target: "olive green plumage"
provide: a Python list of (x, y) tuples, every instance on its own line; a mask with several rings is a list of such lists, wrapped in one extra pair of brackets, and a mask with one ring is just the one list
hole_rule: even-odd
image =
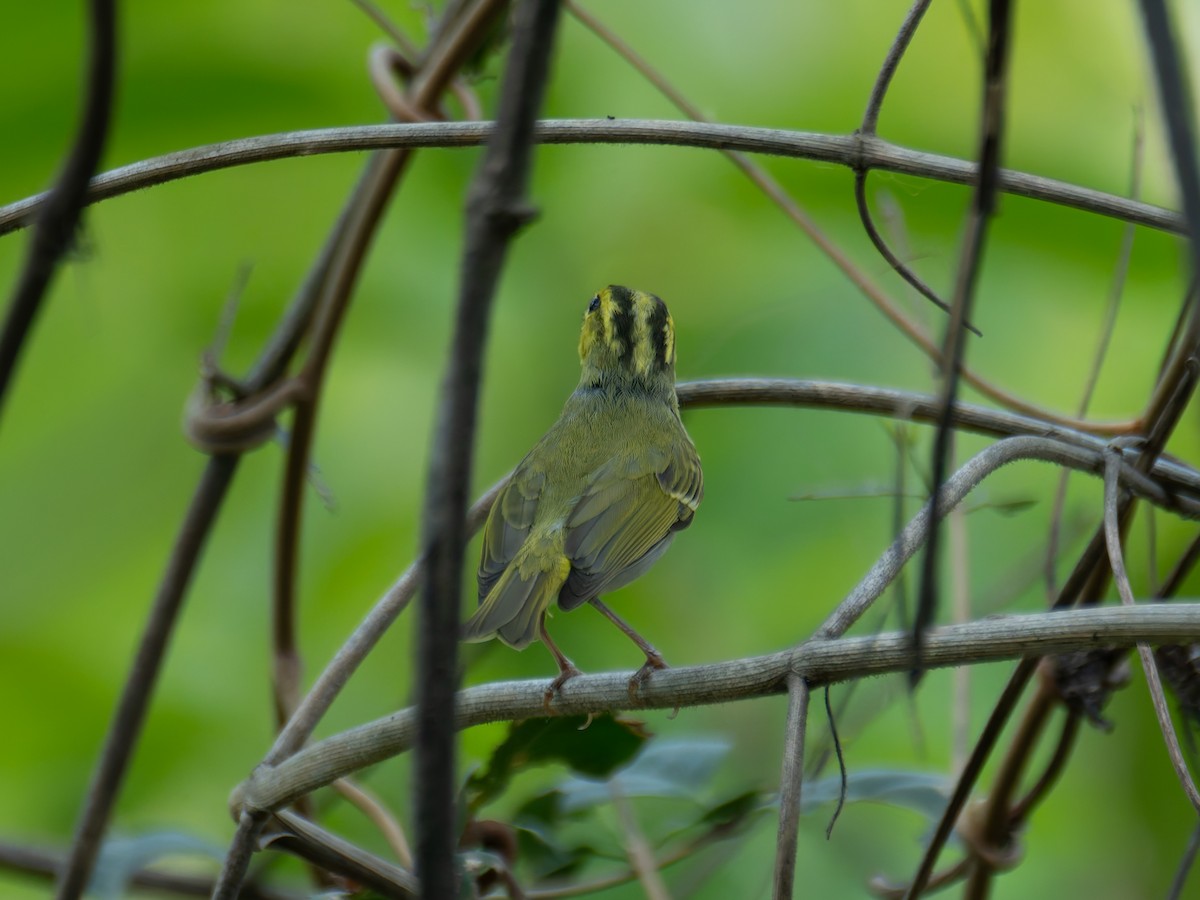
[(634, 580), (664, 553), (677, 531), (689, 525), (704, 491), (698, 454), (680, 419), (675, 388), (674, 324), (663, 301), (651, 294), (611, 285), (592, 298), (585, 314), (579, 344), (582, 376), (556, 423), (525, 457), (496, 501), (485, 527), (478, 578), (480, 606), (462, 630), (465, 641), (480, 641), (494, 636), (519, 649), (542, 637), (565, 670), (564, 659), (544, 632), (544, 616), (553, 601), (568, 611)]

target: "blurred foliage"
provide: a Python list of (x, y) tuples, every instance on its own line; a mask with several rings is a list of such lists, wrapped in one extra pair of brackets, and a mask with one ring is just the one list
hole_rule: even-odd
[[(77, 259), (58, 276), (7, 403), (0, 438), (0, 687), (10, 738), (0, 742), (0, 839), (65, 844), (151, 597), (203, 461), (180, 437), (180, 413), (240, 267), (253, 266), (226, 361), (235, 372), (252, 359), (310, 263), (364, 159), (343, 154), (229, 170), (125, 196), (90, 209)], [(685, 149), (602, 146), (539, 149), (531, 194), (542, 215), (514, 246), (492, 317), (476, 462), (480, 490), (512, 466), (554, 418), (576, 379), (575, 332), (586, 298), (610, 281), (651, 289), (669, 302), (677, 324), (681, 378), (772, 373), (929, 389), (932, 366), (719, 154)], [(302, 548), (300, 634), (311, 677), (414, 554), (433, 407), (457, 283), (464, 193), (478, 150), (420, 152), (381, 229), (335, 355), (314, 453), (335, 507), (309, 496)], [(704, 459), (707, 496), (694, 525), (651, 572), (611, 600), (676, 665), (771, 651), (804, 639), (888, 543), (892, 510), (888, 498), (789, 502), (795, 494), (891, 481), (893, 444), (880, 422), (831, 411), (754, 409), (689, 412), (687, 423)], [(352, 4), (150, 3), (121, 4), (119, 98), (106, 167), (232, 137), (385, 119), (365, 76), (364, 53), (382, 35)], [(193, 586), (113, 826), (117, 836), (180, 832), (223, 845), (232, 831), (224, 799), (271, 742), (268, 600), (271, 544), (282, 452), (269, 446), (243, 464)], [(807, 3), (609, 0), (594, 10), (718, 121), (833, 132), (853, 131), (908, 0)], [(1018, 6), (1006, 165), (1118, 193), (1127, 191), (1137, 108), (1146, 110), (1146, 199), (1175, 205), (1135, 5), (1068, 1)], [(1139, 677), (1107, 710), (1116, 732), (1086, 731), (1063, 781), (1025, 833), (1026, 859), (997, 883), (997, 897), (1161, 896), (1195, 819), (1171, 775)], [(1038, 404), (1073, 412), (1084, 384), (1121, 238), (1120, 222), (1005, 196), (987, 248), (968, 359), (982, 373)], [(83, 36), (79, 3), (9, 4), (0, 43), (11, 77), (0, 80), (1, 203), (42, 190), (54, 176), (75, 123)], [(935, 3), (899, 70), (880, 119), (880, 135), (911, 147), (965, 156), (973, 153), (980, 58), (964, 9), (982, 18), (981, 2)], [(1176, 238), (1139, 229), (1113, 344), (1092, 408), (1096, 417), (1134, 416), (1144, 403), (1184, 287)], [(1041, 560), (1057, 472), (1026, 462), (988, 480), (986, 497), (1037, 499), (1017, 515), (971, 515), (967, 579), (980, 613), (1042, 606)], [(798, 863), (809, 896), (856, 893), (869, 873), (908, 874), (928, 823), (910, 812), (861, 803), (845, 812), (828, 843), (820, 814), (803, 819)], [(934, 672), (911, 703), (898, 691), (845, 737), (849, 770), (950, 770), (950, 675)], [(672, 108), (618, 58), (570, 17), (564, 19), (546, 116), (676, 117)], [(721, 733), (730, 752), (707, 786), (721, 799), (777, 786), (784, 704), (770, 700), (649, 717), (662, 740)], [(951, 283), (967, 189), (873, 173), (868, 194), (898, 246), (934, 286)], [(851, 172), (838, 166), (772, 159), (764, 163), (863, 268), (940, 334), (942, 322), (873, 253), (853, 213)], [(411, 619), (402, 619), (357, 674), (321, 728), (323, 735), (406, 705), (412, 689)], [(675, 886), (699, 898), (765, 896), (775, 839), (767, 816), (723, 866)], [(554, 619), (555, 639), (585, 671), (637, 666), (626, 639), (587, 610)], [(491, 645), (466, 650), (466, 683), (553, 674), (549, 656)], [(1131, 532), (1131, 577), (1141, 593), (1191, 535), (1184, 523), (1157, 516), (1158, 562), (1148, 558), (1145, 513)], [(1077, 539), (1099, 518), (1099, 484), (1074, 476), (1066, 510)], [(406, 759), (373, 770), (367, 782), (404, 816), (410, 787)], [(971, 734), (978, 730), (1008, 668), (971, 671)], [(487, 758), (506, 732), (493, 725), (463, 735), (463, 771)], [(507, 818), (556, 775), (532, 769), (495, 806)], [(330, 825), (380, 851), (380, 840), (356, 813), (334, 805)], [(387, 13), (423, 41), (426, 15), (420, 4), (387, 2)], [(11, 285), (28, 238), (0, 240), (0, 272)], [(1186, 418), (1169, 451), (1198, 460), (1195, 416)], [(0, 870), (0, 894), (34, 898), (44, 887)], [(1174, 4), (1191, 50), (1200, 47), (1195, 8)], [(484, 69), (475, 86), (489, 109), (497, 73)], [(918, 428), (917, 460), (927, 458), (928, 432)], [(984, 444), (963, 437), (960, 458)], [(633, 885), (604, 896), (640, 896)]]

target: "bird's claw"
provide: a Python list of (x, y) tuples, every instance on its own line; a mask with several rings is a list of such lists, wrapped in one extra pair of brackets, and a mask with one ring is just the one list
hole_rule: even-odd
[(568, 663), (568, 665), (561, 668), (559, 674), (550, 684), (545, 691), (543, 707), (547, 716), (558, 715), (551, 707), (551, 703), (559, 693), (566, 682), (582, 674), (580, 670), (572, 664)]
[(628, 690), (631, 699), (636, 698), (639, 691), (654, 671), (667, 669), (669, 666), (661, 655), (648, 655), (642, 667), (630, 678)]

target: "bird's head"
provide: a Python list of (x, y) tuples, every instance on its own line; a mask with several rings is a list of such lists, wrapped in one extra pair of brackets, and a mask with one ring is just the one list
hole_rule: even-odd
[(600, 388), (611, 386), (630, 390), (667, 391), (673, 395), (675, 378), (675, 337), (673, 320), (664, 302), (653, 294), (614, 285), (602, 289), (590, 300), (584, 315), (579, 347), (582, 370), (581, 386)]

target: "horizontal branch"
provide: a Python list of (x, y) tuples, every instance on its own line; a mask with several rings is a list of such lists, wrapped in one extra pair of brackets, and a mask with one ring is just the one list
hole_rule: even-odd
[[(776, 378), (737, 378), (684, 382), (678, 384), (677, 391), (681, 405), (686, 408), (758, 406), (785, 406), (867, 413), (926, 423), (936, 422), (940, 408), (938, 398), (930, 394), (842, 382)], [(1098, 474), (1103, 471), (1105, 450), (1109, 443), (1106, 439), (1034, 417), (956, 401), (951, 412), (951, 424), (966, 431), (996, 437), (1035, 436), (1047, 438), (1087, 451), (1087, 458), (1078, 457), (1073, 467)], [(1184, 489), (1200, 497), (1200, 472), (1173, 459), (1157, 459), (1150, 476), (1172, 490)], [(1136, 443), (1123, 451), (1131, 463), (1138, 459), (1138, 451)]]
[[(547, 144), (625, 144), (678, 146), (746, 152), (841, 164), (857, 171), (874, 169), (966, 185), (975, 180), (977, 164), (956, 158), (909, 149), (868, 135), (837, 135), (733, 125), (669, 120), (564, 119), (539, 122), (534, 140)], [(88, 204), (151, 186), (225, 168), (293, 157), (404, 147), (462, 148), (482, 145), (492, 130), (492, 122), (432, 122), (343, 127), (265, 135), (212, 144), (145, 160), (101, 174), (92, 180)], [(1053, 203), (1175, 233), (1184, 232), (1180, 214), (1161, 207), (1022, 172), (1001, 169), (999, 186), (1004, 192)], [(0, 208), (0, 236), (27, 226), (46, 197), (43, 193)]]
[[(742, 700), (783, 692), (789, 672), (801, 675), (811, 686), (907, 670), (914, 664), (910, 634), (899, 632), (873, 636), (809, 641), (779, 653), (655, 672), (633, 699), (629, 693), (629, 671), (582, 675), (568, 681), (555, 698), (555, 709), (563, 716), (627, 709), (668, 709)], [(1121, 607), (1090, 608), (997, 617), (931, 630), (923, 646), (921, 664), (930, 669), (1108, 647), (1200, 641), (1200, 603), (1172, 603)], [(275, 810), (339, 778), (410, 750), (415, 737), (416, 711), (412, 707), (315, 743), (275, 767), (261, 766), (233, 792), (230, 803), (235, 812)], [(454, 726), (459, 730), (482, 724), (544, 716), (546, 680), (537, 679), (480, 685), (460, 692)]]

